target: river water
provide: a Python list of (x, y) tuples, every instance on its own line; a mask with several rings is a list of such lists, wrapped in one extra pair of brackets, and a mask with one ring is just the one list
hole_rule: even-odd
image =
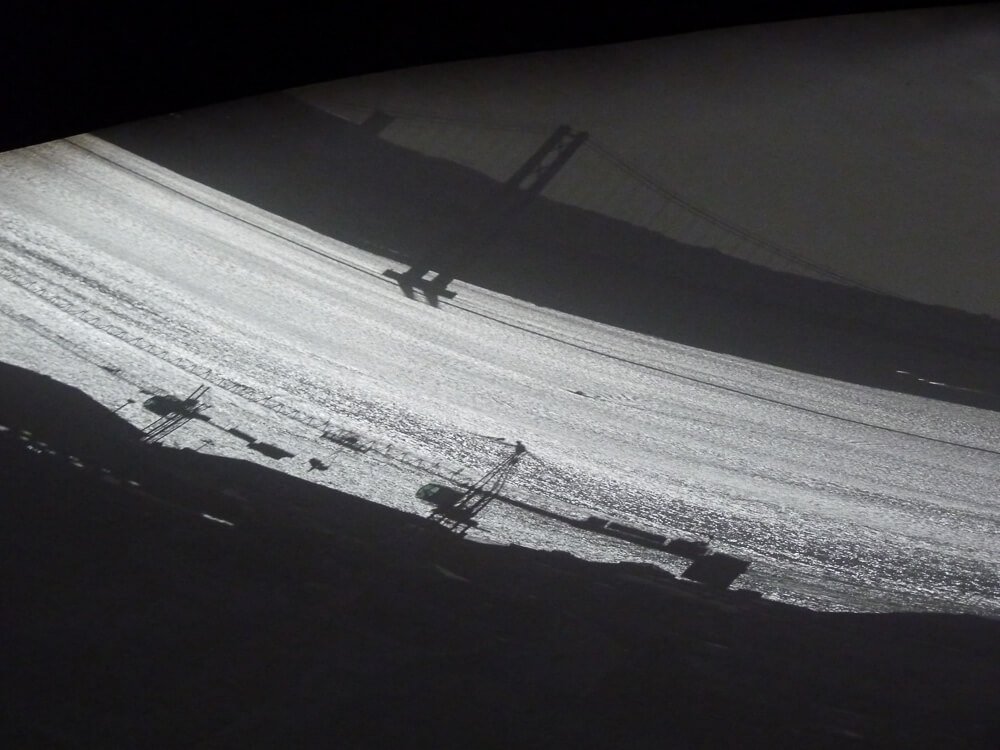
[[(426, 480), (473, 480), (508, 455), (516, 438), (530, 449), (507, 488), (509, 495), (572, 516), (601, 515), (671, 536), (714, 537), (713, 548), (752, 560), (751, 570), (735, 584), (776, 599), (826, 610), (970, 612), (1000, 616), (1000, 418), (992, 412), (834, 381), (672, 343), (566, 315), (457, 282), (457, 296), (436, 307), (405, 298), (382, 271), (399, 266), (201, 186), (92, 137), (0, 154), (0, 359), (51, 375), (83, 390), (140, 427), (155, 417), (141, 406), (145, 391), (185, 395), (200, 384), (209, 385), (210, 423), (192, 423), (168, 438), (166, 443), (253, 460), (413, 513), (428, 512), (413, 493)], [(470, 539), (566, 550), (590, 559), (651, 561), (677, 574), (686, 561), (494, 504)], [(296, 455), (277, 460), (253, 451), (227, 428), (238, 429)], [(361, 454), (321, 438), (323, 432), (349, 431), (373, 449)], [(309, 471), (310, 457), (329, 465), (326, 471)]]

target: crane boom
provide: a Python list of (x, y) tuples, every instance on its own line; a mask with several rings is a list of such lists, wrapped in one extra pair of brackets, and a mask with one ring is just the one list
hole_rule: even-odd
[(458, 534), (463, 535), (472, 527), (477, 525), (475, 518), (494, 500), (499, 497), (521, 458), (526, 452), (526, 447), (518, 440), (514, 452), (491, 469), (453, 501), (439, 504), (431, 511), (430, 517)]

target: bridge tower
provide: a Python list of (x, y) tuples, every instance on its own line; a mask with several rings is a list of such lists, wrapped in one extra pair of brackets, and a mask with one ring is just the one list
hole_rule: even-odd
[[(386, 276), (395, 279), (406, 296), (412, 298), (414, 289), (419, 289), (430, 304), (436, 305), (439, 297), (454, 298), (455, 292), (446, 289), (455, 277), (455, 266), (490, 245), (522, 208), (542, 192), (588, 138), (585, 131), (576, 131), (567, 125), (560, 125), (541, 146), (504, 184), (496, 200), (473, 213), (464, 224), (457, 227), (434, 260), (426, 254), (403, 273), (392, 270), (382, 272)], [(431, 263), (439, 266), (446, 265), (449, 270), (440, 270), (433, 278), (425, 279), (425, 275), (432, 270)]]
[(458, 534), (464, 536), (470, 527), (478, 525), (474, 519), (494, 501), (501, 493), (520, 460), (527, 450), (521, 442), (517, 441), (514, 452), (489, 471), (454, 501), (439, 505), (430, 512), (430, 518)]

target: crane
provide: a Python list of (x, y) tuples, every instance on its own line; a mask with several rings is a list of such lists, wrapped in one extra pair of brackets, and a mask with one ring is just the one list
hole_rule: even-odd
[(424, 485), (417, 491), (416, 496), (436, 505), (430, 513), (430, 518), (458, 534), (464, 536), (470, 527), (479, 525), (474, 519), (480, 513), (494, 500), (499, 497), (520, 460), (527, 450), (523, 443), (517, 440), (513, 453), (505, 458), (474, 483), (461, 490), (434, 483)]

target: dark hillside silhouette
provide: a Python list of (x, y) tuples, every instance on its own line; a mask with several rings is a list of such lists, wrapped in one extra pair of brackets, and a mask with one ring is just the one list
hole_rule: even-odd
[(641, 563), (591, 563), (566, 553), (478, 544), (449, 534), (431, 522), (254, 464), (140, 442), (140, 432), (72, 387), (0, 362), (0, 494), (6, 515), (0, 527), (4, 704), (0, 735), (5, 747), (472, 747), (821, 747), (994, 748), (999, 734), (996, 686), (1000, 678), (1000, 621), (964, 615), (820, 613), (764, 600), (750, 592), (716, 592)]

